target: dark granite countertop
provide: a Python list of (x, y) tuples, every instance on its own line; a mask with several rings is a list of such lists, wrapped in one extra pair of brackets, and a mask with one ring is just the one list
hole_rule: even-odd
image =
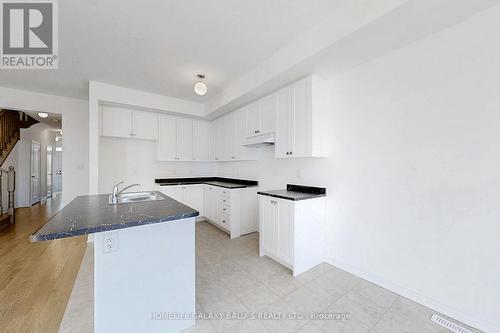
[(43, 226), (28, 238), (33, 242), (50, 240), (100, 232), (131, 227), (164, 222), (198, 216), (199, 212), (169, 197), (159, 193), (165, 200), (131, 203), (126, 203), (115, 205), (108, 205), (109, 194), (81, 196), (77, 197), (66, 206)]
[(256, 192), (260, 195), (275, 197), (288, 200), (296, 201), (317, 198), (326, 196), (326, 188), (298, 185), (291, 184), (287, 184), (287, 189), (274, 190), (266, 191), (262, 191)]
[(230, 178), (216, 177), (193, 177), (191, 178), (169, 178), (155, 179), (155, 183), (156, 183), (162, 186), (183, 185), (205, 184), (232, 189), (245, 188), (255, 186), (259, 186), (257, 181), (237, 179)]

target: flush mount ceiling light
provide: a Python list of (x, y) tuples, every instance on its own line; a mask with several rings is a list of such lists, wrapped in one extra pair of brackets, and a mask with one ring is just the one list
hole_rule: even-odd
[(205, 75), (201, 74), (197, 74), (197, 80), (194, 85), (194, 91), (197, 95), (202, 96), (206, 94), (208, 89), (207, 90), (207, 86), (203, 81), (206, 77)]
[(38, 116), (41, 118), (47, 118), (49, 116), (48, 113), (40, 112), (39, 111)]

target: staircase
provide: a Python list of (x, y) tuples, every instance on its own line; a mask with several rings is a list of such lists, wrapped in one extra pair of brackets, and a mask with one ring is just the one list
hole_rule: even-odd
[[(20, 138), (20, 128), (27, 128), (39, 122), (37, 120), (22, 112), (9, 110), (0, 110), (0, 229), (15, 223), (14, 197), (15, 183), (15, 174), (14, 167), (10, 166), (7, 170), (1, 167)], [(6, 212), (4, 211), (3, 198), (3, 194), (8, 192), (8, 208)], [(4, 183), (8, 190), (4, 191)]]
[(0, 110), (0, 167), (1, 167), (15, 145), (20, 138), (20, 128), (27, 128), (39, 122), (37, 120), (28, 115), (23, 112), (8, 110)]

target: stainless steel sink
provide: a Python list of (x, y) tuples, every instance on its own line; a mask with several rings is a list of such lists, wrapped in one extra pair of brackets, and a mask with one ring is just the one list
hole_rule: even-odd
[(109, 196), (109, 203), (110, 205), (130, 203), (135, 203), (153, 201), (165, 200), (165, 196), (161, 193), (157, 191), (143, 191), (139, 192), (132, 192), (122, 193), (118, 195), (118, 199), (116, 203), (113, 204), (112, 195)]

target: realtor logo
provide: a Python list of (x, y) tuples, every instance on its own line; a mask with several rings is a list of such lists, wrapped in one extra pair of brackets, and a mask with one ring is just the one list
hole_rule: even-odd
[(0, 67), (4, 69), (8, 68), (13, 69), (55, 69), (58, 65), (58, 25), (57, 4), (56, 0), (26, 0), (22, 1), (10, 0), (0, 0), (1, 34), (1, 60)]

